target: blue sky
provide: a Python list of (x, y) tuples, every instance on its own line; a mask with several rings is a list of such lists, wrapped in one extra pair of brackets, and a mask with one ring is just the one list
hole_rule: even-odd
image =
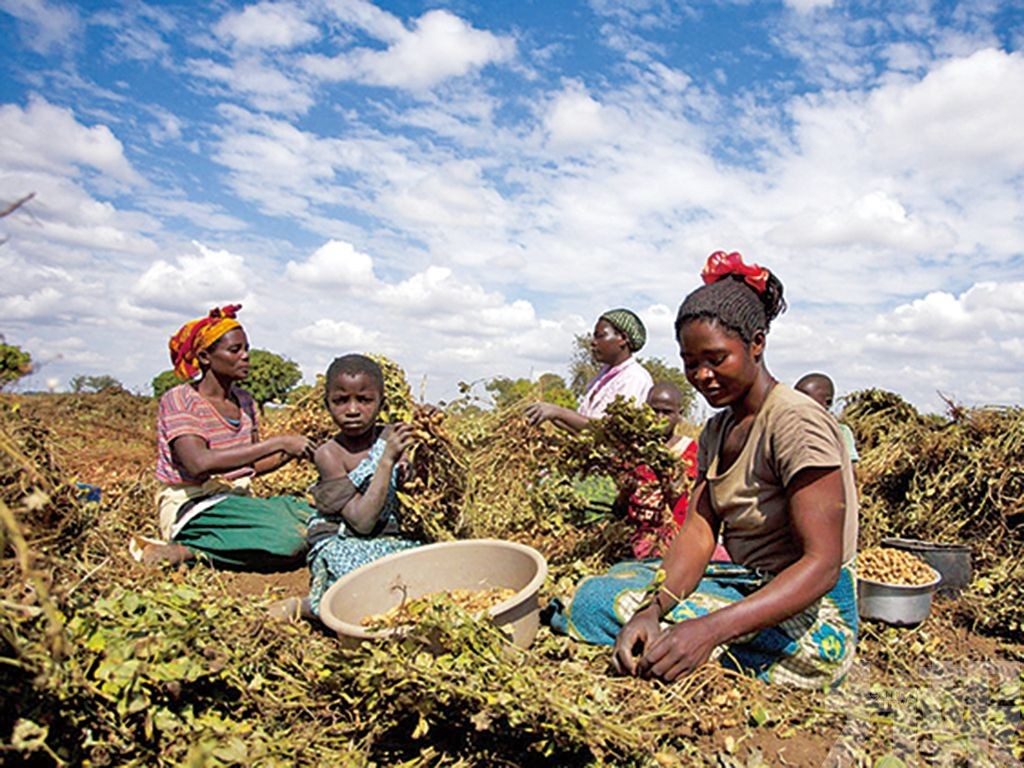
[(1024, 362), (1024, 67), (1021, 2), (676, 2), (649, 0), (570, 2), (356, 2), (76, 3), (0, 0), (0, 203), (34, 192), (32, 203), (0, 222), (0, 331), (43, 365), (21, 388), (63, 387), (76, 374), (111, 374), (138, 391), (168, 365), (165, 341), (181, 322), (222, 303), (239, 302), (252, 343), (296, 359), (309, 380), (337, 354), (355, 350), (387, 353), (406, 368), (415, 390), (432, 400), (453, 398), (458, 380), (564, 372), (574, 341), (607, 307), (629, 306), (647, 321), (650, 342), (641, 354), (678, 360), (671, 319), (711, 250), (734, 250), (773, 269), (785, 283), (790, 307), (770, 333), (767, 360), (776, 377), (791, 382), (809, 370), (827, 370), (841, 392), (872, 386), (896, 390), (923, 408), (941, 409), (941, 394), (969, 403), (1021, 403)]

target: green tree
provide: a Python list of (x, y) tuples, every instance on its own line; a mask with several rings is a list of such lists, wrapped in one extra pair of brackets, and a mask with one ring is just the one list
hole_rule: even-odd
[(103, 374), (93, 376), (79, 375), (72, 378), (69, 383), (71, 390), (76, 393), (96, 393), (106, 391), (123, 391), (124, 388), (121, 382), (112, 376)]
[(577, 404), (576, 397), (568, 388), (563, 378), (553, 373), (543, 373), (535, 383), (525, 378), (494, 377), (485, 383), (485, 389), (490, 393), (496, 407), (501, 408), (509, 406), (535, 396), (539, 396), (541, 400), (574, 409)]
[(30, 354), (16, 345), (7, 344), (2, 334), (0, 334), (0, 389), (15, 382), (24, 376), (32, 372), (33, 368)]
[(175, 374), (173, 369), (168, 369), (155, 376), (151, 383), (154, 397), (158, 399), (166, 392), (184, 381)]
[(572, 409), (576, 408), (578, 404), (575, 394), (568, 388), (564, 379), (560, 376), (553, 373), (544, 373), (537, 379), (541, 394), (541, 400)]
[(682, 395), (682, 412), (685, 417), (689, 415), (695, 399), (695, 391), (687, 380), (684, 372), (679, 368), (669, 365), (662, 358), (653, 357), (649, 358), (638, 358), (638, 362), (646, 368), (655, 383), (668, 382), (677, 385)]
[(284, 402), (289, 391), (295, 387), (303, 377), (298, 365), (289, 359), (265, 350), (254, 349), (249, 352), (250, 362), (250, 371), (242, 386), (254, 397), (261, 410), (267, 402)]
[[(569, 388), (577, 398), (582, 397), (587, 385), (597, 374), (600, 368), (593, 360), (590, 349), (590, 334), (576, 335), (569, 368), (570, 374)], [(688, 382), (684, 372), (679, 368), (669, 365), (661, 358), (655, 357), (647, 358), (637, 357), (637, 361), (647, 369), (655, 383), (668, 382), (675, 384), (680, 390), (683, 396), (683, 414), (687, 417), (693, 404), (695, 392)]]
[(585, 392), (587, 384), (598, 374), (599, 367), (593, 359), (590, 344), (591, 334), (579, 334), (574, 337), (574, 345), (569, 367), (570, 378), (568, 386), (577, 398), (581, 398)]

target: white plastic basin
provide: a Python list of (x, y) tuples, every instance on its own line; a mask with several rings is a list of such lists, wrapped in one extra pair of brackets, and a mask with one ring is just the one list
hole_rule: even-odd
[(516, 590), (516, 594), (490, 609), (488, 614), (493, 622), (509, 633), (514, 644), (525, 649), (532, 643), (539, 626), (538, 592), (547, 575), (547, 564), (543, 556), (533, 548), (519, 543), (490, 539), (474, 539), (431, 544), (391, 554), (364, 566), (338, 579), (324, 594), (319, 611), (322, 621), (348, 645), (392, 635), (401, 630), (394, 629), (371, 631), (359, 624), (364, 617), (382, 614), (407, 600), (442, 591), (458, 589), (481, 590), (492, 588), (508, 588)]

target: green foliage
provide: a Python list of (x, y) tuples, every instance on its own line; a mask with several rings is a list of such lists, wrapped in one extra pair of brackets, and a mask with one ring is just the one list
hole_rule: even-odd
[(30, 354), (24, 351), (18, 346), (5, 343), (2, 335), (0, 335), (0, 389), (16, 381), (32, 372), (32, 363)]
[(288, 392), (286, 399), (286, 404), (293, 405), (303, 402), (308, 397), (314, 394), (315, 385), (303, 383), (297, 386)]
[(297, 364), (289, 359), (266, 350), (252, 349), (249, 354), (250, 360), (250, 368), (249, 373), (243, 384), (244, 389), (250, 393), (261, 408), (268, 402), (283, 402), (290, 390), (298, 384), (302, 377), (301, 371)]
[(648, 371), (656, 384), (667, 382), (673, 384), (678, 387), (682, 395), (682, 413), (684, 418), (690, 414), (695, 398), (695, 391), (687, 380), (684, 372), (677, 367), (669, 365), (662, 358), (652, 357), (650, 358), (638, 358), (638, 362)]
[(170, 389), (184, 382), (175, 373), (171, 368), (162, 372), (153, 378), (151, 384), (153, 392), (153, 396), (158, 399)]
[(582, 397), (588, 384), (597, 374), (600, 368), (593, 359), (590, 346), (591, 334), (579, 334), (574, 337), (574, 343), (569, 368), (570, 377), (569, 382), (569, 388), (578, 398)]
[(592, 419), (587, 429), (568, 437), (561, 449), (560, 465), (570, 474), (595, 475), (610, 475), (622, 485), (637, 466), (646, 465), (664, 482), (669, 483), (676, 473), (678, 459), (666, 447), (661, 431), (665, 423), (647, 405), (639, 406), (619, 396), (610, 404), (602, 418)]
[(109, 375), (97, 375), (93, 376), (79, 375), (72, 378), (69, 383), (71, 390), (76, 393), (96, 393), (106, 391), (123, 391), (124, 387), (120, 381)]
[(540, 400), (573, 409), (578, 405), (574, 393), (567, 387), (563, 378), (553, 373), (543, 373), (535, 384), (526, 378), (511, 379), (507, 377), (496, 377), (487, 381), (484, 386), (491, 395), (495, 405), (498, 409), (509, 407), (539, 397)]

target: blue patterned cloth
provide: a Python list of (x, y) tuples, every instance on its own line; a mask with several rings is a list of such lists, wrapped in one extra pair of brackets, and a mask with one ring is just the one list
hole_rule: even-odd
[[(309, 521), (311, 530), (317, 523), (332, 523), (338, 525), (337, 534), (314, 544), (306, 557), (311, 571), (310, 604), (318, 614), (320, 601), (329, 587), (343, 575), (389, 554), (417, 546), (421, 543), (397, 536), (400, 513), (400, 504), (396, 493), (397, 466), (392, 469), (386, 500), (380, 515), (378, 529), (383, 533), (371, 536), (360, 535), (350, 529), (339, 515), (325, 515), (319, 512)], [(376, 440), (369, 453), (348, 475), (359, 494), (365, 493), (384, 453), (387, 441), (382, 437)]]
[[(843, 567), (837, 584), (831, 591), (803, 611), (773, 627), (749, 634), (715, 650), (712, 656), (724, 666), (772, 683), (819, 689), (842, 682), (853, 661), (858, 629), (855, 578), (851, 568)], [(613, 645), (620, 630), (641, 605), (660, 565), (660, 560), (625, 561), (614, 566), (605, 574), (586, 578), (580, 583), (570, 604), (566, 605), (557, 599), (552, 601), (550, 623), (553, 630), (588, 643)], [(739, 565), (711, 563), (695, 591), (662, 618), (662, 627), (708, 614), (740, 600), (761, 588), (771, 580), (771, 575), (761, 574)]]

